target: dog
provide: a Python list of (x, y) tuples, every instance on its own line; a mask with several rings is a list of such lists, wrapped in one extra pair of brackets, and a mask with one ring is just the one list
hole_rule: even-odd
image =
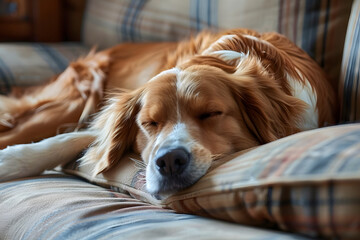
[[(334, 124), (336, 120), (336, 103), (335, 94), (321, 68), (303, 51), (285, 37), (276, 33), (259, 33), (246, 29), (236, 29), (218, 33), (203, 32), (187, 41), (155, 43), (125, 43), (100, 52), (91, 51), (89, 55), (74, 62), (61, 74), (44, 85), (23, 89), (15, 88), (11, 95), (0, 97), (0, 148), (6, 148), (0, 151), (0, 180), (6, 180), (39, 174), (45, 169), (70, 161), (82, 151), (88, 149), (80, 160), (84, 163), (94, 163), (94, 175), (110, 170), (128, 150), (139, 153), (146, 166), (146, 189), (151, 194), (173, 193), (192, 185), (207, 172), (213, 161), (231, 153), (261, 145), (298, 132)], [(72, 124), (83, 130), (57, 135), (58, 131)]]

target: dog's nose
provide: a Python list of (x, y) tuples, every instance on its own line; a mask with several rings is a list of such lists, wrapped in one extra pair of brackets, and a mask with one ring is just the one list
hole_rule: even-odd
[(179, 148), (171, 149), (163, 148), (158, 150), (158, 156), (156, 160), (156, 164), (160, 173), (164, 176), (171, 176), (180, 175), (184, 170), (190, 161), (190, 154), (183, 148)]

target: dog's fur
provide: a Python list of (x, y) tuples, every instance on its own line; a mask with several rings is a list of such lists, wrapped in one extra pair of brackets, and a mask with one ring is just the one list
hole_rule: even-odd
[[(10, 97), (0, 97), (0, 147), (37, 141), (46, 138), (50, 139), (34, 144), (13, 146), (0, 151), (0, 180), (29, 175), (18, 171), (22, 165), (36, 170), (30, 174), (38, 173), (47, 168), (68, 161), (92, 142), (81, 161), (95, 163), (94, 174), (106, 171), (119, 161), (125, 152), (130, 150), (140, 153), (146, 165), (147, 190), (152, 193), (173, 192), (191, 185), (204, 175), (214, 159), (230, 153), (270, 142), (297, 132), (335, 123), (335, 96), (322, 70), (309, 56), (283, 36), (275, 33), (260, 34), (254, 31), (243, 29), (237, 29), (217, 34), (205, 32), (188, 41), (179, 43), (163, 43), (123, 44), (97, 53), (91, 52), (88, 56), (73, 63), (61, 74), (46, 85), (27, 89), (15, 89)], [(103, 108), (92, 121), (89, 130), (53, 137), (59, 130), (71, 124), (84, 125), (99, 108)], [(43, 151), (52, 156), (47, 166), (36, 163), (39, 154), (43, 157)], [(62, 151), (69, 152), (67, 157), (58, 156)], [(24, 163), (24, 157), (34, 166)], [(33, 151), (40, 153), (34, 156)]]

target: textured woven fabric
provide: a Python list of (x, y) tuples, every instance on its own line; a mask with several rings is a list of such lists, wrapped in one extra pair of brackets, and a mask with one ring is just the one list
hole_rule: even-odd
[(353, 4), (351, 15), (349, 21), (343, 57), (341, 76), (340, 87), (340, 94), (342, 102), (342, 108), (341, 121), (347, 122), (360, 121), (360, 0), (355, 0)]
[(267, 239), (279, 239), (283, 240), (298, 239), (306, 239), (304, 237), (274, 231), (248, 227), (186, 214), (177, 214), (172, 211), (153, 206), (134, 199), (127, 195), (114, 192), (85, 182), (75, 178), (57, 174), (51, 174), (40, 177), (8, 182), (0, 183), (0, 240), (7, 240), (21, 239), (26, 240), (49, 240), (64, 239), (68, 240), (119, 239), (177, 239), (181, 240), (186, 239), (256, 239), (260, 240)]
[(0, 43), (0, 93), (6, 93), (10, 90), (11, 86), (28, 86), (40, 84), (57, 74), (61, 73), (68, 65), (69, 61), (76, 60), (79, 56), (84, 55), (88, 52), (88, 49), (82, 45), (70, 43), (54, 44), (26, 43)]
[(97, 45), (103, 48), (110, 47), (121, 42), (131, 41), (135, 42), (152, 41), (173, 41), (185, 38), (207, 28), (216, 31), (233, 28), (250, 28), (260, 32), (275, 31), (283, 34), (302, 48), (322, 66), (332, 79), (334, 86), (337, 85), (341, 62), (342, 53), (348, 19), (350, 13), (352, 1), (332, 0), (258, 0), (254, 1), (242, 0), (169, 0), (165, 1), (157, 0), (115, 0), (107, 1), (89, 0), (85, 14), (83, 32), (83, 42), (89, 46)]
[(160, 200), (145, 192), (143, 172), (130, 158), (137, 158), (133, 155), (123, 159), (118, 166), (99, 176), (91, 179), (91, 167), (79, 167), (76, 162), (68, 165), (66, 171), (86, 178), (98, 184), (120, 191), (126, 191), (136, 198), (161, 206), (169, 207), (181, 213), (188, 213), (220, 219), (238, 223), (258, 226), (275, 225), (284, 230), (298, 232), (312, 236), (340, 237), (345, 238), (360, 238), (360, 192), (356, 190), (360, 183), (360, 124), (350, 124), (319, 129), (296, 134), (256, 148), (245, 152), (241, 152), (220, 161), (225, 163), (213, 168), (192, 187), (173, 196)]

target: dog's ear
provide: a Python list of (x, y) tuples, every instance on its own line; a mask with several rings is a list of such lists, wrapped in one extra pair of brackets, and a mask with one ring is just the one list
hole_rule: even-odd
[(301, 115), (307, 106), (306, 103), (292, 96), (281, 82), (287, 79), (277, 79), (276, 74), (268, 71), (258, 57), (229, 51), (222, 51), (220, 56), (196, 56), (189, 61), (182, 64), (181, 68), (185, 69), (194, 65), (204, 65), (218, 68), (223, 71), (216, 76), (212, 76), (218, 80), (224, 82), (228, 87), (238, 105), (242, 117), (238, 120), (244, 122), (252, 135), (261, 144), (267, 143), (294, 133), (299, 131), (298, 127), (301, 120)]
[(136, 117), (140, 108), (141, 89), (130, 92), (123, 91), (110, 98), (107, 103), (99, 113), (95, 119), (91, 128), (98, 133), (97, 138), (85, 154), (82, 159), (85, 163), (91, 162), (95, 164), (94, 173), (95, 175), (103, 172), (107, 170), (120, 160), (124, 153), (131, 148), (135, 141), (138, 128), (136, 121)]
[(267, 143), (294, 133), (300, 131), (297, 127), (300, 120), (301, 114), (307, 106), (304, 102), (286, 93), (280, 84), (275, 81), (274, 76), (268, 73), (263, 67), (257, 58), (248, 57), (241, 62), (234, 73), (227, 74), (228, 77), (226, 81), (239, 107), (243, 120), (250, 131), (260, 144)]

